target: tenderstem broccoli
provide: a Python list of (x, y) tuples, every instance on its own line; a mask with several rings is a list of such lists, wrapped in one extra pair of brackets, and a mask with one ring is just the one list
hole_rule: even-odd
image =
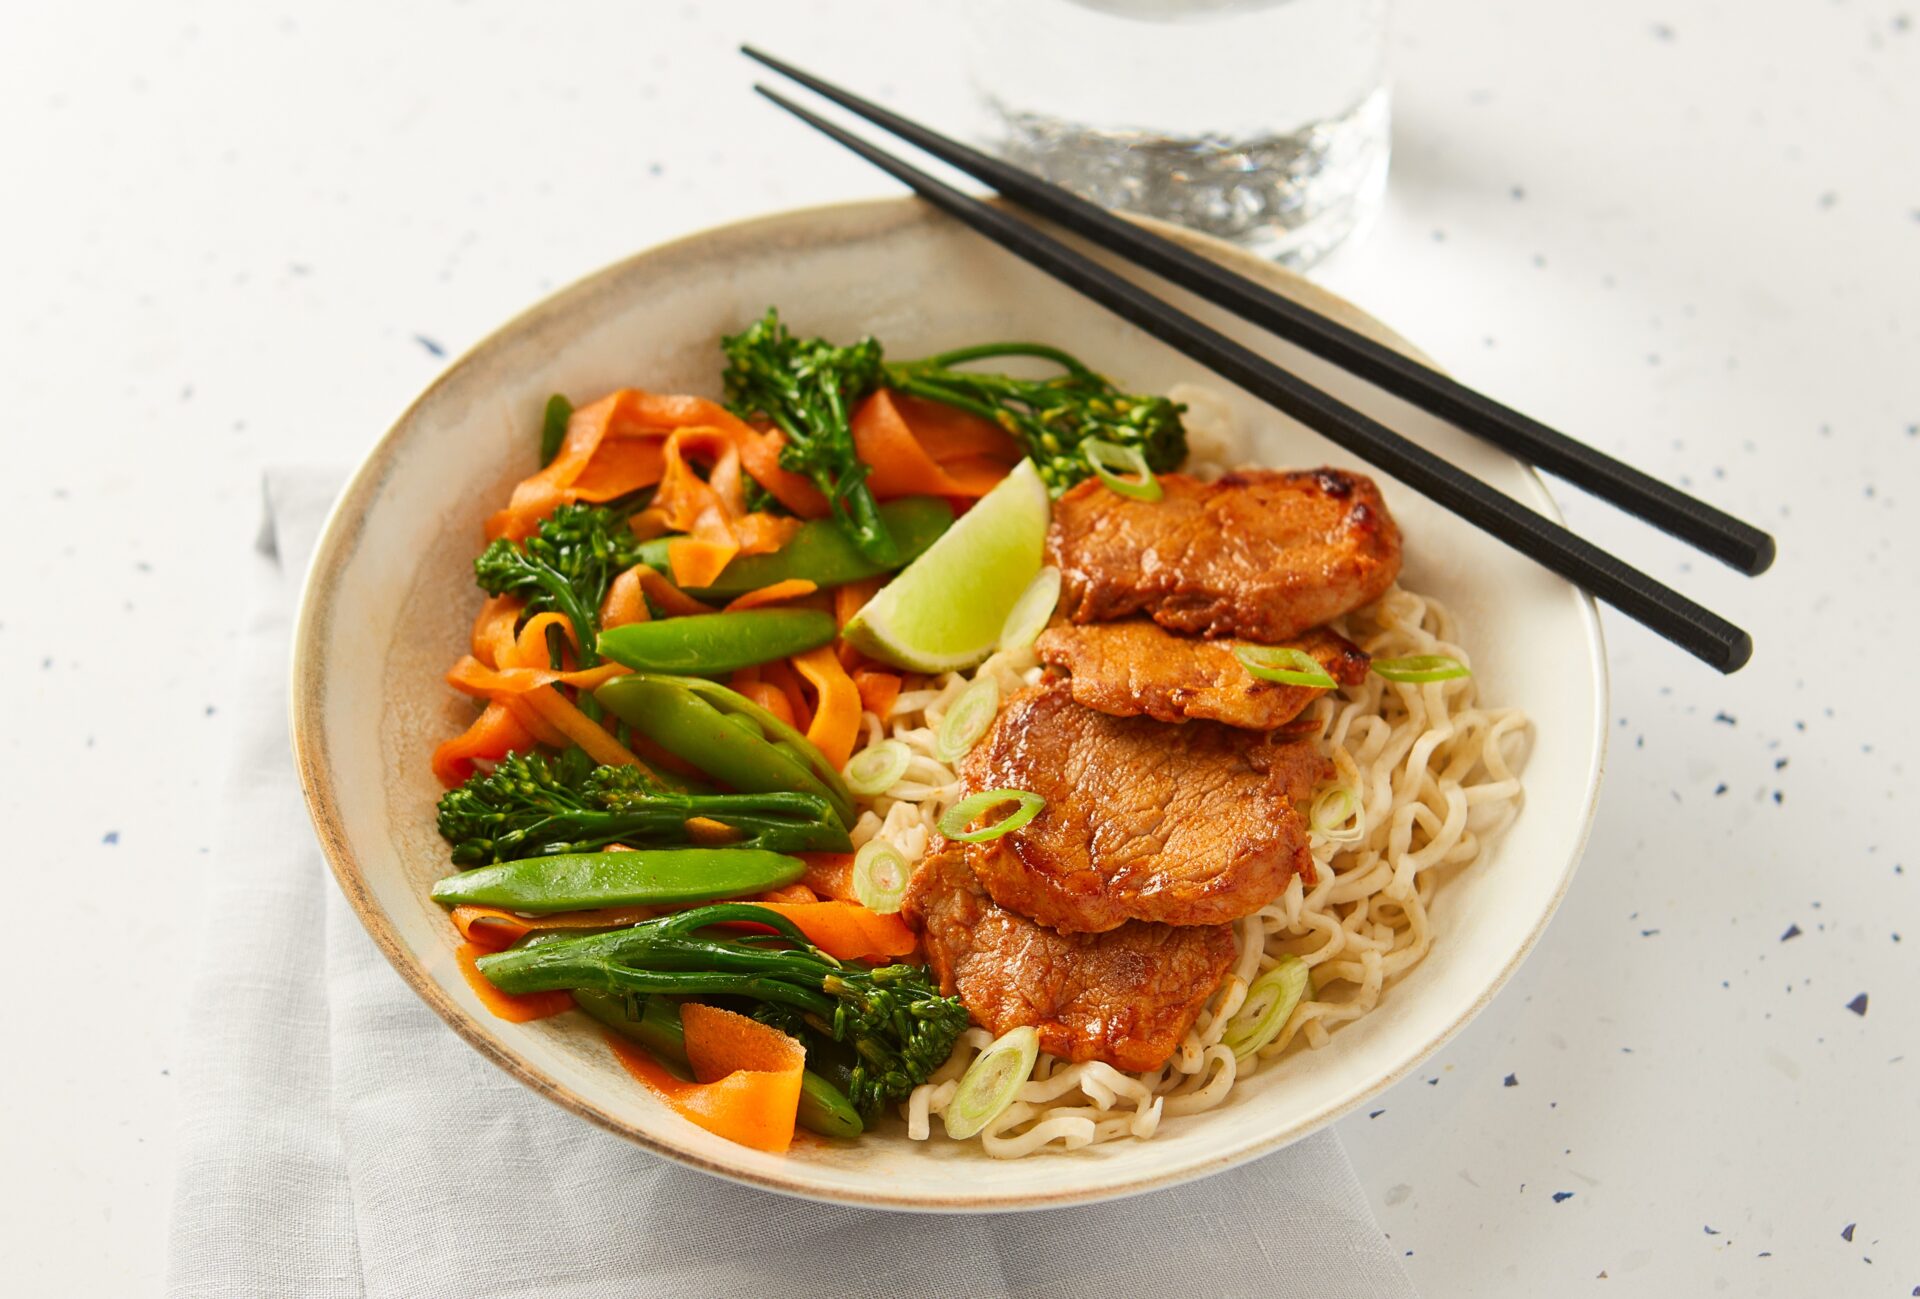
[(619, 573), (639, 561), (639, 542), (626, 525), (629, 510), (613, 507), (567, 504), (557, 507), (526, 540), (518, 542), (502, 537), (492, 542), (475, 561), (476, 582), (490, 595), (518, 595), (526, 601), (526, 616), (553, 611), (568, 617), (578, 641), (580, 667), (590, 667), (599, 661), (594, 646), (599, 630), (598, 612), (612, 582)]
[(638, 848), (692, 843), (688, 822), (698, 817), (725, 826), (737, 836), (737, 845), (775, 852), (848, 851), (851, 847), (844, 825), (828, 801), (816, 794), (786, 791), (744, 794), (691, 793), (667, 789), (635, 766), (595, 766), (579, 749), (572, 749), (555, 761), (533, 752), (510, 752), (488, 772), (478, 773), (439, 799), (437, 825), (457, 866), (474, 867), (522, 858), (594, 851), (618, 843)]
[[(480, 972), (505, 992), (518, 993), (565, 988), (623, 994), (739, 997), (758, 1005), (762, 1018), (784, 1028), (796, 1024), (850, 1048), (855, 1059), (846, 1088), (849, 1099), (869, 1123), (888, 1104), (903, 1099), (947, 1059), (969, 1016), (958, 999), (940, 996), (924, 967), (898, 964), (874, 967), (840, 962), (813, 947), (796, 927), (775, 913), (749, 903), (724, 903), (697, 908), (606, 933), (531, 942), (478, 960)], [(747, 921), (776, 931), (758, 938), (716, 938), (698, 932), (717, 924)]]

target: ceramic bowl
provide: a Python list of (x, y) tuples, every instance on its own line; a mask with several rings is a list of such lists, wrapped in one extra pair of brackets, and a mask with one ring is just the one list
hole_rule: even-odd
[[(902, 198), (778, 214), (684, 238), (605, 269), (529, 310), (457, 361), (402, 415), (352, 478), (319, 543), (304, 593), (293, 666), (292, 714), (295, 754), (318, 837), (345, 893), (376, 943), (416, 992), (472, 1046), (544, 1097), (659, 1154), (720, 1176), (799, 1196), (900, 1209), (978, 1211), (1054, 1207), (1135, 1193), (1216, 1172), (1304, 1137), (1404, 1078), (1488, 1003), (1540, 935), (1568, 884), (1589, 826), (1602, 767), (1607, 705), (1597, 612), (1582, 593), (1389, 478), (1381, 481), (1406, 536), (1405, 584), (1445, 599), (1459, 616), (1486, 700), (1526, 708), (1537, 727), (1519, 819), (1484, 859), (1446, 885), (1431, 912), (1437, 938), (1429, 957), (1389, 990), (1376, 1011), (1238, 1086), (1219, 1110), (1164, 1122), (1156, 1136), (1000, 1163), (972, 1144), (911, 1143), (893, 1120), (853, 1143), (802, 1140), (784, 1157), (750, 1150), (703, 1132), (665, 1108), (624, 1073), (582, 1015), (514, 1025), (486, 1014), (455, 966), (456, 933), (427, 890), (449, 868), (432, 817), (439, 788), (427, 765), (433, 744), (459, 730), (472, 711), (440, 678), (464, 647), (479, 597), (470, 574), (485, 517), (532, 468), (541, 407), (553, 391), (587, 401), (621, 385), (718, 395), (718, 339), (776, 303), (796, 331), (845, 339), (872, 332), (900, 357), (985, 339), (1038, 339), (1061, 345), (1139, 392), (1199, 381), (1224, 392), (1253, 436), (1257, 460), (1280, 466), (1357, 465), (1354, 458), (916, 201)], [(1557, 512), (1537, 476), (1514, 460), (1178, 293), (1181, 304), (1552, 518)], [(1398, 348), (1409, 345), (1360, 310), (1281, 270), (1204, 237), (1168, 230), (1184, 243)]]

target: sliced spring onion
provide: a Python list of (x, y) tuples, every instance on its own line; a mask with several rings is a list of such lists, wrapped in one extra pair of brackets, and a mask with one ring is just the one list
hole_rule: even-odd
[[(1003, 788), (980, 792), (967, 797), (952, 805), (939, 819), (938, 828), (945, 837), (962, 842), (972, 843), (996, 839), (1029, 823), (1045, 806), (1045, 798), (1027, 791)], [(1002, 820), (979, 830), (966, 829), (979, 816), (1009, 802), (1020, 804), (1015, 810)]]
[(859, 903), (873, 912), (891, 914), (900, 911), (911, 873), (904, 858), (891, 844), (879, 838), (869, 840), (855, 853), (852, 869), (852, 886)]
[(1371, 664), (1372, 671), (1391, 681), (1419, 684), (1471, 676), (1471, 669), (1453, 657), (1437, 655), (1416, 655), (1397, 658), (1374, 659)]
[(951, 763), (967, 753), (992, 724), (999, 708), (1000, 696), (998, 685), (992, 677), (983, 675), (969, 684), (943, 718), (936, 740), (936, 754), (942, 763)]
[(1289, 647), (1240, 644), (1234, 647), (1235, 656), (1248, 672), (1259, 679), (1277, 683), (1331, 690), (1337, 688), (1337, 683), (1311, 655), (1300, 649)]
[(1022, 649), (1032, 644), (1051, 619), (1059, 598), (1062, 576), (1057, 568), (1048, 566), (1043, 568), (1016, 602), (1003, 625), (998, 644), (1000, 650)]
[(1300, 957), (1289, 955), (1281, 958), (1275, 966), (1254, 980), (1239, 1011), (1229, 1023), (1220, 1040), (1243, 1059), (1263, 1048), (1278, 1036), (1309, 986), (1308, 968)]
[(1313, 833), (1330, 842), (1358, 842), (1366, 836), (1361, 804), (1349, 786), (1337, 784), (1323, 789), (1310, 804), (1309, 825)]
[(859, 797), (872, 797), (888, 790), (906, 773), (911, 761), (911, 752), (905, 743), (888, 737), (866, 747), (849, 759), (843, 773), (849, 790)]
[(1107, 488), (1126, 497), (1147, 501), (1157, 501), (1162, 498), (1163, 490), (1147, 464), (1144, 455), (1137, 447), (1125, 446), (1097, 438), (1087, 438), (1080, 445), (1081, 453), (1091, 470)]
[(970, 1064), (943, 1114), (946, 1133), (951, 1139), (964, 1140), (974, 1137), (1008, 1107), (1031, 1075), (1040, 1049), (1037, 1032), (1033, 1026), (1018, 1026), (999, 1037)]

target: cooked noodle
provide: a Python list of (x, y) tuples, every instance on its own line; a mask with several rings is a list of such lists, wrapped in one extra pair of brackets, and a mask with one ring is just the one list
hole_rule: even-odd
[[(1072, 1149), (1123, 1137), (1150, 1138), (1164, 1120), (1219, 1106), (1239, 1079), (1276, 1066), (1297, 1040), (1315, 1049), (1330, 1041), (1329, 1030), (1372, 1011), (1387, 985), (1423, 958), (1432, 941), (1427, 908), (1443, 877), (1472, 862), (1517, 813), (1522, 792), (1515, 770), (1524, 753), (1529, 723), (1520, 710), (1479, 707), (1473, 677), (1419, 685), (1395, 683), (1371, 673), (1361, 685), (1321, 697), (1304, 716), (1319, 723), (1320, 742), (1337, 768), (1334, 781), (1356, 794), (1359, 820), (1317, 827), (1310, 838), (1318, 882), (1307, 889), (1297, 876), (1271, 905), (1235, 924), (1239, 958), (1168, 1064), (1152, 1072), (1129, 1075), (1100, 1062), (1073, 1064), (1043, 1053), (1014, 1103), (979, 1136), (988, 1155), (1014, 1158), (1043, 1148)], [(960, 796), (958, 776), (934, 756), (939, 722), (973, 677), (952, 672), (901, 695), (889, 719), (864, 716), (867, 743), (889, 735), (907, 745), (914, 758), (899, 783), (866, 804), (852, 837), (857, 845), (882, 835), (911, 862), (926, 854), (940, 813)], [(1454, 620), (1441, 604), (1396, 587), (1379, 600), (1332, 625), (1375, 657), (1438, 653), (1471, 663), (1455, 639)], [(1245, 1060), (1220, 1041), (1255, 977), (1288, 954), (1299, 956), (1311, 970), (1311, 989), (1270, 1044)], [(993, 1039), (975, 1027), (962, 1036), (952, 1056), (901, 1108), (912, 1139), (927, 1140), (968, 1065)], [(1030, 650), (995, 654), (972, 675), (993, 675), (1005, 697), (1043, 674)]]

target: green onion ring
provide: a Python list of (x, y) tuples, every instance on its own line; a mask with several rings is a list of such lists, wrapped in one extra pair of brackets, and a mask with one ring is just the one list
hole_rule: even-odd
[(950, 764), (967, 753), (992, 725), (1000, 706), (1000, 695), (997, 683), (991, 676), (982, 675), (969, 684), (942, 719), (935, 745), (936, 755), (941, 762)]
[(1148, 465), (1142, 452), (1135, 446), (1125, 446), (1098, 438), (1088, 438), (1080, 443), (1081, 454), (1092, 471), (1107, 488), (1129, 498), (1151, 502), (1162, 499), (1163, 490)]
[(856, 852), (852, 867), (852, 886), (858, 902), (869, 910), (883, 914), (899, 912), (912, 873), (902, 855), (887, 841), (877, 838), (870, 840)]
[(1240, 1010), (1229, 1023), (1220, 1040), (1240, 1058), (1246, 1058), (1272, 1042), (1284, 1027), (1309, 986), (1308, 967), (1299, 957), (1288, 955), (1253, 981)]
[[(1002, 788), (980, 792), (966, 797), (953, 805), (939, 818), (938, 827), (943, 836), (956, 841), (970, 843), (992, 840), (1018, 829), (1032, 821), (1047, 804), (1044, 798), (1029, 791)], [(1016, 802), (1020, 806), (1001, 821), (976, 831), (965, 829), (980, 815), (1008, 802)]]
[[(1365, 828), (1361, 816), (1361, 803), (1351, 788), (1342, 784), (1336, 784), (1323, 789), (1310, 804), (1309, 827), (1312, 832), (1331, 842), (1357, 842), (1365, 837)], [(1342, 829), (1350, 819), (1354, 823), (1351, 828)]]
[(1437, 655), (1416, 655), (1403, 657), (1371, 660), (1371, 670), (1387, 680), (1403, 683), (1421, 684), (1471, 676), (1471, 669), (1453, 657)]
[(1023, 1025), (1008, 1031), (986, 1048), (969, 1066), (942, 1114), (947, 1135), (954, 1140), (968, 1140), (982, 1131), (1009, 1106), (1030, 1077), (1038, 1056), (1038, 1033), (1032, 1025)]
[(998, 644), (1000, 650), (1023, 649), (1032, 644), (1051, 619), (1058, 601), (1061, 588), (1061, 573), (1056, 567), (1048, 566), (1043, 568), (1016, 602), (1003, 624)]
[(1237, 644), (1234, 648), (1234, 655), (1252, 676), (1265, 681), (1330, 690), (1337, 688), (1337, 683), (1309, 653), (1294, 647)]
[(849, 790), (859, 797), (872, 797), (883, 793), (897, 783), (906, 772), (911, 762), (911, 752), (904, 743), (896, 739), (886, 738), (866, 747), (849, 759), (843, 772)]

